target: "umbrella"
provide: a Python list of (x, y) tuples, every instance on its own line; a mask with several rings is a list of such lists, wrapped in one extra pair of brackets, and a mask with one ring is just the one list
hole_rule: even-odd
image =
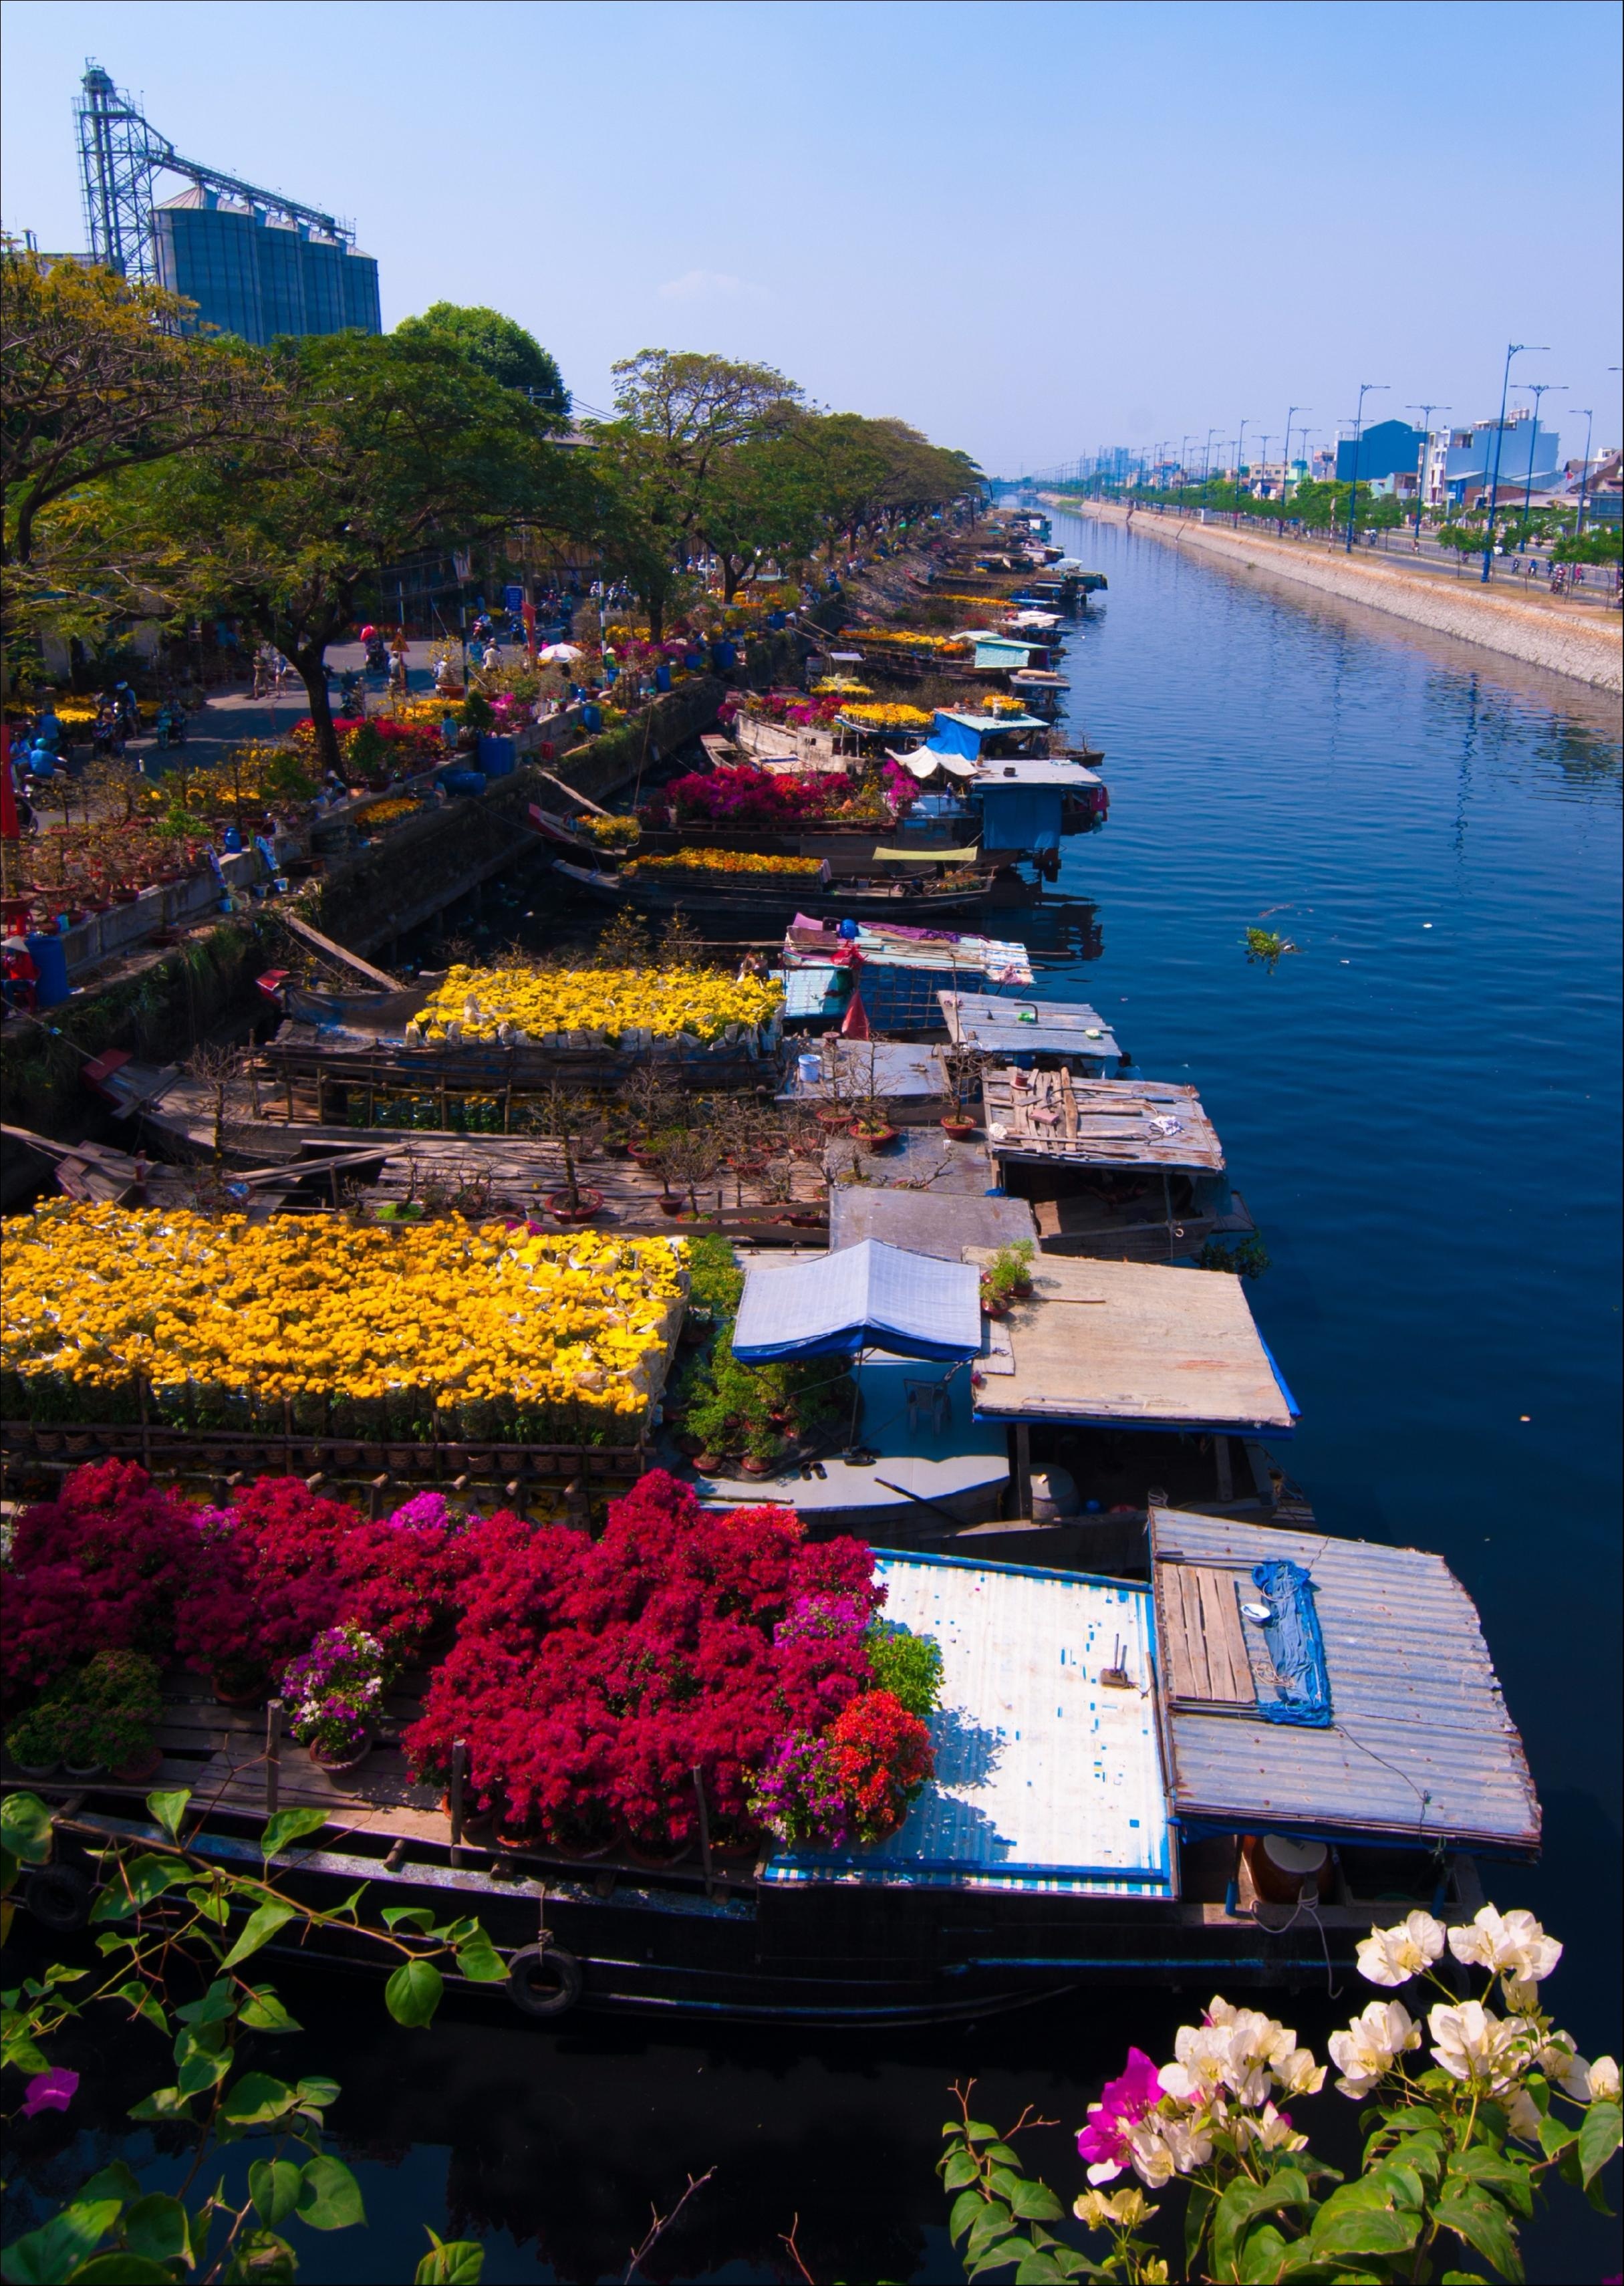
[(543, 647), (537, 655), (540, 660), (550, 662), (576, 662), (584, 655), (580, 649), (567, 642), (558, 642)]

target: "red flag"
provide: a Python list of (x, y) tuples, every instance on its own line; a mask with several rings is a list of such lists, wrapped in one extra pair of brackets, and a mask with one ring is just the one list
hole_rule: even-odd
[(21, 838), (10, 761), (10, 728), (0, 722), (0, 839), (16, 841)]
[(533, 661), (536, 657), (536, 613), (533, 603), (526, 599), (522, 605), (522, 619), (525, 629), (526, 645), (529, 657)]
[(843, 1037), (862, 1040), (871, 1039), (871, 1035), (864, 1005), (860, 992), (855, 989), (840, 1029)]

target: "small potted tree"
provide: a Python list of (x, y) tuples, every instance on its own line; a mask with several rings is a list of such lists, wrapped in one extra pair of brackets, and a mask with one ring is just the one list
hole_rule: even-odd
[(282, 1675), (282, 1696), (289, 1707), (293, 1738), (309, 1749), (316, 1766), (334, 1774), (356, 1770), (367, 1755), (384, 1703), (383, 1651), (377, 1640), (352, 1621), (319, 1633), (309, 1652), (292, 1662)]

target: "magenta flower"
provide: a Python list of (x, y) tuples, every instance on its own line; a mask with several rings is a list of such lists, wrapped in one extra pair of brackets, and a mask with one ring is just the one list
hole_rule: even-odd
[(1159, 2100), (1162, 2092), (1156, 2065), (1141, 2050), (1131, 2048), (1123, 2075), (1104, 2085), (1100, 2104), (1089, 2106), (1089, 2121), (1076, 2137), (1080, 2156), (1093, 2165), (1117, 2172), (1129, 2155), (1124, 2128), (1143, 2119)]
[(66, 2111), (80, 2083), (80, 2075), (69, 2069), (55, 2068), (33, 2077), (28, 2084), (20, 2115), (24, 2118), (31, 2118), (47, 2109)]

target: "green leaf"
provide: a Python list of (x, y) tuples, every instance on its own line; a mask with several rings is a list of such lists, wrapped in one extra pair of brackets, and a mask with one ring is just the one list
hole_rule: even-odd
[(191, 1790), (183, 1788), (153, 1793), (146, 1797), (146, 1809), (171, 1840), (178, 1841), (186, 1809), (191, 1799)]
[(51, 1966), (44, 1971), (43, 1988), (52, 1988), (83, 1980), (90, 1972), (86, 1967), (71, 1967), (58, 1963)]
[(426, 1933), (432, 1926), (434, 1915), (431, 1908), (397, 1905), (384, 1908), (382, 1913), (382, 1921), (392, 1930), (404, 1926)]
[(240, 2021), (244, 2026), (273, 2033), (296, 2032), (304, 2028), (292, 2016), (272, 1987), (250, 1988), (250, 1996), (243, 2004), (240, 2010)]
[(283, 2082), (263, 2073), (247, 2072), (227, 2090), (221, 2107), (221, 2117), (239, 2126), (263, 2124), (281, 2117), (292, 2109), (296, 2100), (295, 2091)]
[(281, 1902), (267, 1902), (256, 1908), (222, 1964), (227, 1969), (234, 1967), (264, 1946), (287, 1923), (299, 1917), (299, 1908)]
[(997, 2141), (987, 2147), (981, 2156), (987, 2160), (1020, 2170), (1023, 2164), (1020, 2154), (1007, 2142)]
[(0, 2046), (0, 2060), (29, 2075), (51, 2069), (50, 2060), (25, 2029), (15, 2028), (7, 2031)]
[(1186, 2271), (1193, 2274), (1197, 2268), (1197, 2259), (1210, 2215), (1216, 2202), (1216, 2193), (1201, 2187), (1193, 2185), (1188, 2195), (1184, 2224), (1184, 2238)]
[(1015, 2286), (1058, 2286), (1065, 2275), (1051, 2253), (1045, 2250), (1029, 2248), (1020, 2258), (1015, 2274)]
[(1267, 2222), (1247, 2233), (1242, 2244), (1239, 2265), (1234, 2275), (1246, 2286), (1261, 2286), (1279, 2279), (1289, 2248), (1282, 2233), (1273, 2225)]
[(300, 2105), (317, 2109), (326, 2109), (336, 2101), (341, 2092), (340, 2084), (329, 2078), (319, 2077), (300, 2078), (296, 2091)]
[(178, 2006), (174, 2013), (181, 2022), (194, 2028), (223, 2025), (232, 2020), (238, 2012), (237, 1994), (230, 1980), (220, 1978), (214, 1982), (199, 1999)]
[(129, 2108), (127, 2117), (137, 2121), (184, 2121), (191, 2124), (193, 2119), (188, 2108), (189, 2097), (183, 2094), (177, 2085), (154, 2091)]
[(146, 1908), (165, 1892), (193, 1878), (189, 1869), (178, 1860), (161, 1858), (148, 1852), (121, 1868), (122, 1877), (99, 1891), (89, 1917), (93, 1923), (123, 1919)]
[(1621, 2114), (1619, 2102), (1600, 2100), (1589, 2105), (1579, 2129), (1578, 2149), (1583, 2183), (1587, 2188), (1620, 2146)]
[(67, 2278), (74, 2266), (89, 2255), (115, 2222), (122, 2209), (122, 2199), (77, 2200), (46, 2224), (13, 2242), (4, 2253), (4, 2276), (15, 2286), (50, 2286)]
[(125, 2244), (131, 2252), (161, 2263), (188, 2257), (190, 2251), (187, 2212), (180, 2199), (154, 2191), (138, 2199), (124, 2216), (122, 2229)]
[(385, 1988), (386, 2005), (392, 2018), (407, 2028), (425, 2026), (432, 2021), (443, 1992), (444, 1980), (439, 1971), (429, 1961), (415, 1958), (406, 1962), (390, 1975)]
[(1486, 2258), (1505, 2278), (1519, 2282), (1525, 2275), (1515, 2232), (1502, 2207), (1485, 2191), (1471, 2184), (1457, 2189), (1447, 2187), (1431, 2210), (1437, 2224), (1453, 2232)]
[(1539, 2132), (1540, 2144), (1548, 2158), (1559, 2158), (1562, 2154), (1577, 2144), (1579, 2132), (1550, 2113), (1541, 2118)]
[(139, 2180), (129, 2165), (122, 2160), (113, 2162), (100, 2170), (82, 2187), (75, 2196), (79, 2202), (115, 2197), (125, 2203), (142, 2196)]
[(1013, 2170), (1006, 2166), (996, 2165), (989, 2170), (987, 2176), (988, 2185), (996, 2196), (1013, 2202), (1016, 2193), (1022, 2188), (1027, 2180), (1019, 2169)]
[(319, 1832), (328, 1821), (327, 1813), (320, 1809), (304, 1808), (280, 1811), (267, 1820), (261, 1840), (261, 1856), (267, 1861), (285, 1851), (290, 1843)]
[(1313, 2203), (1307, 2182), (1299, 2171), (1288, 2165), (1260, 2184), (1242, 2176), (1230, 2184), (1217, 2203), (1212, 2228), (1212, 2263), (1218, 2276), (1227, 2278), (1235, 2275), (1240, 2235), (1257, 2217), (1290, 2208), (1310, 2209)]
[(989, 2124), (977, 2121), (964, 2122), (962, 2132), (972, 2141), (984, 2143), (997, 2140), (997, 2132)]
[(7, 1793), (0, 1803), (0, 1844), (17, 1859), (28, 1864), (45, 1863), (50, 1857), (52, 1840), (51, 1812), (40, 1798), (28, 1792)]
[(963, 2191), (955, 2201), (950, 2213), (950, 2241), (956, 2244), (962, 2233), (967, 2231), (986, 2203), (978, 2189)]
[(1011, 2198), (1013, 2211), (1021, 2219), (1044, 2221), (1060, 2219), (1064, 2211), (1059, 2200), (1047, 2186), (1037, 2180), (1027, 2180), (1020, 2183)]
[(442, 2242), (430, 2229), (431, 2251), (421, 2259), (414, 2273), (414, 2286), (477, 2286), (483, 2274), (484, 2249), (480, 2243), (469, 2241)]
[(508, 1971), (486, 1933), (476, 1925), (475, 1935), (456, 1946), (455, 1959), (458, 1971), (466, 1979), (476, 1982), (493, 1983), (505, 1981)]
[(163, 2282), (163, 2286), (173, 2286), (175, 2273), (167, 2264), (153, 2258), (117, 2250), (111, 2250), (93, 2256), (69, 2274), (70, 2286), (155, 2286), (155, 2282)]
[(296, 2260), (291, 2248), (286, 2241), (269, 2230), (257, 2230), (239, 2239), (225, 2276), (228, 2286), (287, 2286), (296, 2276)]
[(968, 2274), (972, 2280), (1020, 2260), (1030, 2250), (1027, 2240), (1018, 2235), (1003, 2239), (985, 2250), (969, 2270)]
[(968, 2152), (961, 2149), (949, 2155), (942, 2169), (944, 2188), (950, 2191), (958, 2190), (978, 2180), (980, 2171), (974, 2160)]
[(248, 2179), (250, 2196), (256, 2214), (266, 2228), (274, 2228), (296, 2210), (303, 2182), (303, 2171), (299, 2165), (288, 2160), (259, 2160), (249, 2165)]
[(323, 2153), (305, 2164), (297, 2204), (298, 2216), (312, 2229), (333, 2230), (365, 2224), (366, 2218), (360, 2188), (350, 2169), (338, 2158)]
[(162, 2006), (152, 1990), (138, 1980), (131, 1979), (116, 1988), (109, 1997), (125, 2001), (135, 2016), (143, 2018), (154, 2025), (160, 2031), (168, 2030), (167, 2021)]
[(231, 1908), (229, 1898), (218, 1891), (195, 1885), (185, 1891), (186, 1900), (201, 1917), (224, 1928), (229, 1919)]
[(1009, 2232), (1013, 2219), (1008, 2207), (999, 2200), (983, 2202), (979, 2214), (972, 2223), (966, 2248), (966, 2258), (977, 2261), (995, 2241), (1001, 2241)]
[(1485, 2145), (1473, 2145), (1465, 2151), (1451, 2156), (1447, 2171), (1450, 2180), (1466, 2180), (1495, 2195), (1526, 2218), (1533, 2211), (1533, 2164), (1494, 2150)]
[(1422, 2217), (1414, 2211), (1391, 2210), (1385, 2207), (1349, 2205), (1332, 2211), (1328, 2203), (1314, 2218), (1310, 2241), (1314, 2255), (1326, 2258), (1353, 2254), (1392, 2254), (1407, 2251), (1415, 2243), (1422, 2226)]
[[(232, 2059), (229, 2052), (222, 2048), (193, 2044), (179, 2064), (177, 2071), (177, 2089), (183, 2100), (202, 2093), (217, 2085), (230, 2069)], [(193, 2035), (182, 2036), (191, 2043)]]
[(1385, 2154), (1385, 2164), (1407, 2168), (1424, 2183), (1437, 2185), (1443, 2166), (1444, 2147), (1441, 2138), (1429, 2133), (1422, 2135), (1404, 2136)]

